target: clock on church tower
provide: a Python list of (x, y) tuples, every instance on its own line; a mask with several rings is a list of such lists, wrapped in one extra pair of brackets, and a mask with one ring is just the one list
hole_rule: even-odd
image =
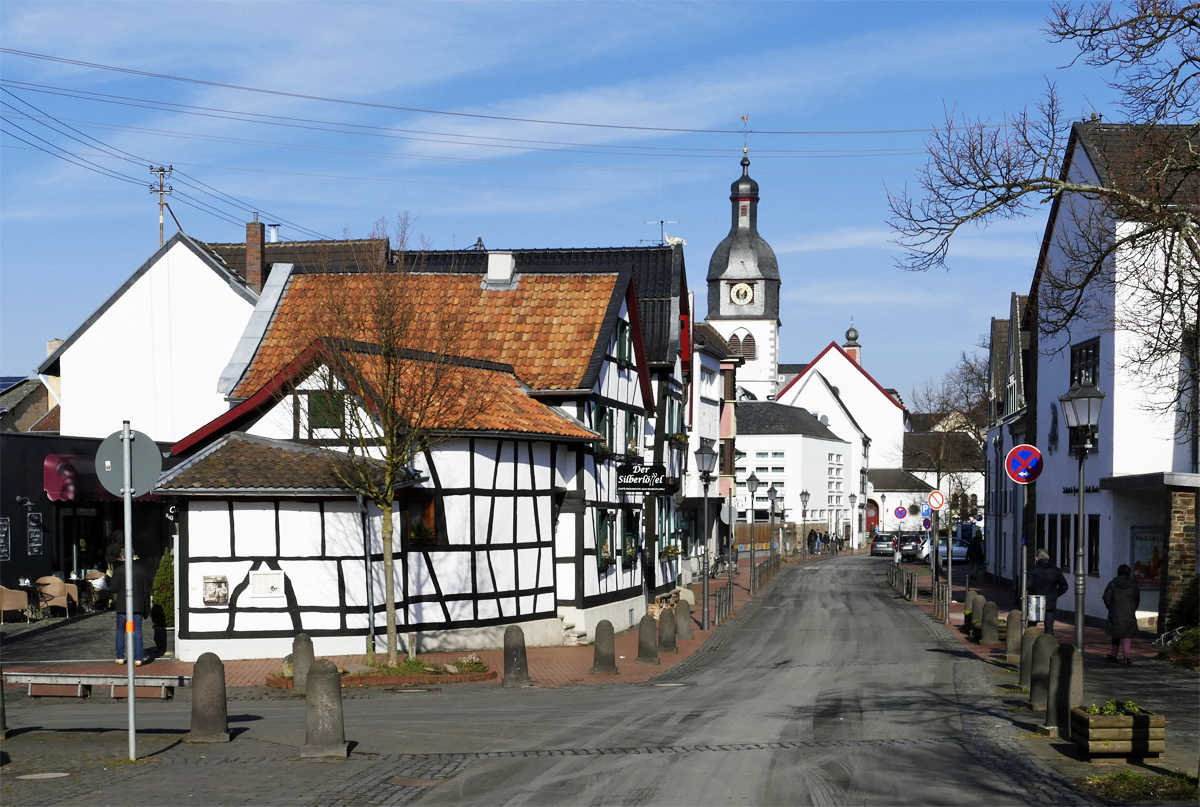
[(759, 234), (757, 228), (759, 185), (748, 174), (750, 161), (745, 152), (741, 162), (743, 175), (731, 185), (731, 229), (713, 253), (708, 270), (708, 322), (722, 334), (734, 349), (745, 357), (745, 364), (737, 370), (738, 385), (762, 401), (773, 397), (777, 387), (780, 276), (776, 257), (771, 247)]

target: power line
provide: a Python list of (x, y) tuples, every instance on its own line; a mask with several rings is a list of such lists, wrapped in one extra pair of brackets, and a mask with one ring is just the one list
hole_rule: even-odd
[[(0, 84), (8, 84), (23, 90), (99, 102), (208, 118), (294, 129), (425, 143), (521, 151), (618, 156), (686, 158), (729, 160), (731, 153), (724, 150), (634, 146), (630, 145), (614, 146), (599, 144), (566, 144), (586, 147), (557, 148), (535, 145), (512, 145), (516, 143), (536, 144), (555, 141), (526, 141), (504, 137), (505, 143), (475, 142), (391, 133), (421, 131), (340, 122), (278, 116), (271, 116), (205, 107), (186, 109), (170, 108), (183, 105), (159, 106), (165, 102), (148, 101), (136, 103), (41, 89), (32, 88), (25, 83), (0, 80)], [(922, 149), (874, 149), (783, 150), (756, 150), (757, 159), (807, 159), (820, 156), (841, 157), (864, 156), (891, 156), (904, 153), (923, 153)], [(469, 137), (483, 140), (480, 136), (448, 133), (431, 133), (453, 138)], [(219, 139), (219, 136), (174, 134), (178, 136), (190, 136), (199, 139)], [(454, 158), (429, 158), (431, 160), (454, 161)], [(638, 151), (629, 149), (656, 149), (652, 151)], [(114, 124), (95, 124), (112, 128)], [(351, 129), (364, 129), (369, 131), (355, 131)], [(150, 134), (156, 130), (145, 129)]]
[(367, 102), (260, 88), (126, 68), (0, 47), (0, 53), (95, 69), (145, 77), (254, 93), (334, 104), (447, 116), (449, 117), (612, 130), (703, 134), (744, 134), (748, 132), (761, 135), (863, 135), (913, 133), (926, 133), (930, 129), (848, 130), (832, 131), (794, 130), (703, 129), (699, 128), (636, 126), (627, 125), (541, 119), (459, 112)]
[[(83, 132), (42, 110), (8, 90), (0, 86), (1, 91), (23, 104), (62, 126), (75, 132), (102, 148), (110, 152), (115, 152), (111, 156), (137, 164), (144, 164), (148, 161), (143, 158), (108, 144)], [(210, 190), (206, 191), (196, 188), (202, 193), (206, 193), (217, 198), (217, 194), (225, 197), (249, 212), (253, 212), (253, 208), (248, 204), (205, 183), (183, 172), (178, 172), (189, 181), (185, 181), (184, 185), (199, 184)], [(285, 224), (302, 233), (326, 240), (331, 240), (329, 237), (315, 231), (274, 215), (267, 211), (261, 211), (270, 217), (276, 219), (281, 223)], [(69, 134), (58, 130), (20, 110), (14, 108), (5, 102), (0, 101), (1, 104), (31, 120), (35, 120), (58, 134), (65, 136), (83, 145), (91, 145)]]

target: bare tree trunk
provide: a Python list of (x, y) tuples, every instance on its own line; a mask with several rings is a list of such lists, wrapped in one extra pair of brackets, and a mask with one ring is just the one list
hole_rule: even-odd
[(388, 667), (395, 667), (398, 663), (398, 648), (394, 583), (393, 534), (393, 517), (391, 503), (381, 509), (382, 515), (382, 538), (384, 565), (384, 578), (385, 604), (387, 639)]

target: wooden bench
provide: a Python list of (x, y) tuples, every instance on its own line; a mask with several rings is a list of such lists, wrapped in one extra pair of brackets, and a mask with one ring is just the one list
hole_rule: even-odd
[[(118, 674), (27, 673), (23, 672), (5, 672), (2, 679), (7, 683), (27, 684), (29, 697), (72, 697), (84, 699), (90, 698), (92, 687), (109, 687), (111, 699), (122, 699), (128, 696), (128, 675)], [(175, 675), (136, 675), (134, 679), (134, 694), (135, 698), (173, 699), (175, 687), (186, 687), (191, 685), (191, 676)]]

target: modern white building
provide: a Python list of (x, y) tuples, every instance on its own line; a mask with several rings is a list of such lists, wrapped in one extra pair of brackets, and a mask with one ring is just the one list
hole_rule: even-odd
[[(1142, 592), (1139, 621), (1145, 627), (1162, 626), (1162, 617), (1197, 571), (1194, 498), (1200, 486), (1200, 459), (1192, 441), (1177, 438), (1176, 427), (1190, 401), (1186, 394), (1176, 409), (1171, 390), (1162, 390), (1136, 373), (1133, 360), (1143, 349), (1142, 337), (1120, 327), (1146, 303), (1132, 284), (1121, 282), (1122, 273), (1144, 256), (1118, 252), (1107, 268), (1119, 282), (1095, 284), (1087, 303), (1094, 315), (1075, 320), (1068, 332), (1049, 337), (1038, 331), (1038, 300), (1046, 294), (1050, 276), (1060, 276), (1070, 258), (1069, 245), (1081, 243), (1080, 222), (1098, 222), (1096, 202), (1070, 193), (1055, 199), (1022, 321), (1031, 338), (1016, 402), (1007, 377), (1004, 391), (993, 389), (993, 399), (1004, 400), (1003, 417), (997, 416), (993, 450), (988, 452), (989, 477), (1001, 492), (1008, 488), (993, 464), (1003, 461), (1001, 439), (1010, 419), (1018, 417), (1023, 396), (1026, 439), (1042, 451), (1044, 469), (1035, 483), (1012, 495), (1024, 498), (1023, 536), (1028, 548), (1045, 548), (1073, 588), (1078, 527), (1083, 529), (1087, 618), (1104, 619), (1103, 589), (1121, 564), (1131, 565)], [(1073, 124), (1062, 174), (1084, 183), (1106, 183), (1110, 176), (1127, 176), (1140, 170), (1135, 143), (1142, 130), (1123, 125), (1087, 122)], [(1078, 462), (1074, 435), (1067, 429), (1058, 400), (1077, 383), (1096, 386), (1105, 396), (1099, 431), (1086, 463), (1084, 524), (1078, 524)], [(1127, 232), (1134, 224), (1108, 218), (1114, 233)], [(992, 556), (993, 573), (1004, 577), (1013, 572)], [(1059, 599), (1060, 609), (1073, 610), (1074, 590)], [(1005, 495), (988, 500), (1002, 509), (994, 517), (1004, 517)], [(1009, 352), (1016, 348), (1010, 323)], [(1182, 356), (1171, 367), (1186, 362)]]

